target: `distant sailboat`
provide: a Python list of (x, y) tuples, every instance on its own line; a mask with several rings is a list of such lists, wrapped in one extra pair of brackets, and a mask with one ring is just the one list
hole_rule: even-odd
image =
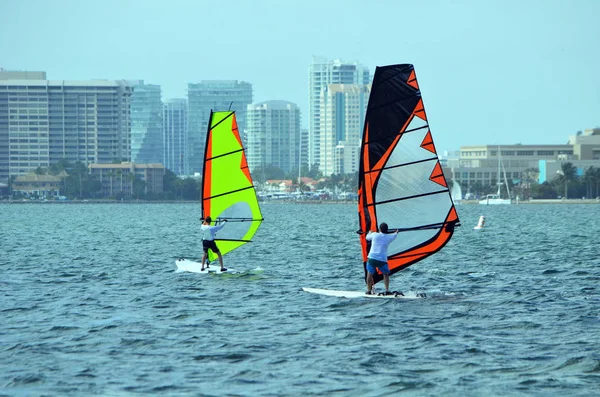
[[(376, 68), (366, 115), (362, 139), (358, 189), (359, 201), (358, 207), (360, 243), (365, 274), (370, 242), (365, 239), (368, 231), (377, 231), (380, 222), (387, 222), (390, 232), (399, 231), (401, 235), (388, 246), (388, 266), (392, 275), (438, 252), (450, 239), (459, 220), (433, 141), (413, 65), (403, 64)], [(318, 290), (304, 288), (307, 292), (346, 297), (374, 297), (366, 294), (347, 291)], [(377, 273), (374, 277), (375, 282), (382, 280), (384, 275)]]
[(451, 194), (453, 202), (456, 204), (456, 203), (460, 203), (462, 200), (462, 190), (460, 185), (457, 181), (453, 179), (452, 182)]
[[(479, 201), (479, 204), (490, 205), (504, 205), (511, 204), (512, 202), (505, 169), (501, 157), (501, 151), (499, 146), (498, 149), (498, 161), (497, 182), (498, 190), (496, 194), (489, 194), (483, 199)], [(502, 198), (502, 188), (503, 184), (506, 187), (507, 199)], [(502, 182), (501, 177), (501, 170), (504, 177), (504, 183)]]
[[(238, 248), (251, 241), (263, 220), (256, 192), (248, 166), (244, 149), (238, 129), (234, 111), (225, 111), (215, 112), (211, 111), (207, 136), (202, 181), (201, 200), (202, 220), (209, 216), (218, 223), (227, 220), (227, 225), (219, 231), (215, 241), (222, 255)], [(200, 272), (200, 263), (181, 258), (175, 262), (179, 269), (194, 272)], [(217, 256), (209, 250), (208, 261), (212, 262)], [(205, 270), (201, 273), (212, 271), (218, 272), (218, 266), (213, 270)]]

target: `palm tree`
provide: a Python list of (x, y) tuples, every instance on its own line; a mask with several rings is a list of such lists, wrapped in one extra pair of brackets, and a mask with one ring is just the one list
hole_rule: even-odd
[(568, 183), (573, 181), (577, 179), (577, 174), (576, 176), (577, 169), (571, 162), (561, 163), (561, 170), (557, 171), (558, 178), (560, 183), (564, 183), (564, 198), (567, 199), (568, 189)]
[(586, 169), (584, 174), (583, 179), (586, 185), (586, 197), (590, 198), (593, 194), (593, 189), (595, 181), (596, 168), (592, 166), (591, 166)]
[(600, 168), (596, 168), (594, 174), (594, 179), (596, 187), (596, 191), (595, 195), (596, 197), (600, 197)]
[(132, 197), (134, 195), (134, 191), (133, 182), (135, 181), (136, 177), (134, 172), (129, 172), (126, 177), (130, 184), (130, 193)]

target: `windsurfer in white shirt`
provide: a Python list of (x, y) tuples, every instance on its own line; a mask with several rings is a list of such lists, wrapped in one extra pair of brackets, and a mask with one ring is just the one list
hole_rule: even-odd
[(373, 276), (378, 268), (383, 275), (386, 295), (392, 294), (389, 290), (389, 277), (390, 273), (387, 261), (387, 250), (389, 245), (397, 236), (398, 230), (392, 234), (387, 234), (388, 230), (388, 225), (385, 223), (381, 223), (379, 227), (379, 232), (369, 232), (366, 237), (366, 241), (371, 241), (371, 245), (368, 256), (368, 260), (366, 265), (367, 273), (367, 290), (366, 294), (372, 294), (372, 289), (374, 282)]
[[(203, 250), (203, 255), (202, 260), (201, 271), (203, 271), (206, 258), (208, 254), (208, 250), (211, 249), (213, 253), (217, 254), (221, 267), (221, 271), (226, 271), (227, 269), (223, 267), (223, 261), (221, 253), (214, 240), (216, 232), (224, 227), (227, 220), (224, 220), (221, 225), (213, 226), (209, 226), (212, 221), (211, 216), (207, 216), (204, 221), (200, 229), (202, 238)], [(207, 268), (210, 267), (208, 263)]]

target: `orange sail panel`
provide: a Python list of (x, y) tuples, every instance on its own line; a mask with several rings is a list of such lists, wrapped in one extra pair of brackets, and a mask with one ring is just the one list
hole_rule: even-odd
[[(388, 247), (388, 264), (393, 274), (439, 251), (450, 239), (459, 220), (438, 158), (413, 65), (404, 64), (377, 67), (374, 77), (364, 126), (359, 174), (358, 205), (360, 234), (363, 262), (367, 260), (370, 244), (366, 239), (366, 232), (377, 231), (379, 223), (386, 222), (391, 230), (398, 229), (400, 234)], [(381, 281), (382, 275), (375, 274), (375, 281)]]

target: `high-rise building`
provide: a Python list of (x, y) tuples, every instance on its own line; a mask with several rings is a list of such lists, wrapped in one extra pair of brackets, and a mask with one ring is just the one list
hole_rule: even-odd
[(346, 62), (338, 59), (330, 61), (325, 58), (318, 57), (314, 57), (309, 69), (309, 160), (311, 168), (316, 163), (321, 162), (321, 118), (323, 114), (321, 108), (321, 91), (325, 89), (329, 84), (350, 84), (365, 85), (370, 82), (370, 76), (368, 68), (356, 62)]
[(161, 85), (145, 84), (143, 80), (132, 80), (128, 82), (133, 88), (133, 92), (131, 96), (131, 158), (132, 162), (145, 164), (156, 163), (163, 164), (163, 129), (161, 91)]
[(333, 174), (341, 174), (358, 172), (360, 156), (360, 145), (370, 90), (369, 85), (343, 84), (329, 84), (321, 90), (320, 107), (320, 169), (324, 176), (329, 176)]
[(306, 172), (310, 170), (309, 155), (308, 157), (309, 149), (309, 134), (308, 129), (302, 128), (300, 132), (299, 156), (300, 172), (306, 168)]
[(188, 159), (186, 154), (186, 150), (188, 135), (188, 130), (187, 126), (188, 120), (188, 108), (186, 99), (169, 99), (164, 102), (163, 109), (163, 163), (166, 168), (178, 175), (189, 175), (189, 170)]
[(46, 80), (44, 72), (0, 72), (0, 180), (7, 180), (10, 176), (27, 174), (39, 167), (47, 167), (63, 159), (72, 163), (80, 161), (87, 165), (91, 163), (108, 163), (130, 159), (130, 105), (131, 87), (124, 81), (91, 80), (81, 81)]
[(248, 140), (247, 151), (248, 164), (251, 170), (270, 165), (277, 167), (288, 173), (299, 168), (300, 142), (300, 111), (297, 105), (288, 101), (273, 100), (247, 106), (247, 136)]
[(245, 135), (247, 105), (251, 104), (253, 96), (252, 85), (246, 82), (234, 80), (204, 80), (197, 84), (188, 84), (188, 160), (191, 173), (202, 172), (208, 122), (211, 109), (216, 111), (235, 110), (239, 132), (243, 139)]

